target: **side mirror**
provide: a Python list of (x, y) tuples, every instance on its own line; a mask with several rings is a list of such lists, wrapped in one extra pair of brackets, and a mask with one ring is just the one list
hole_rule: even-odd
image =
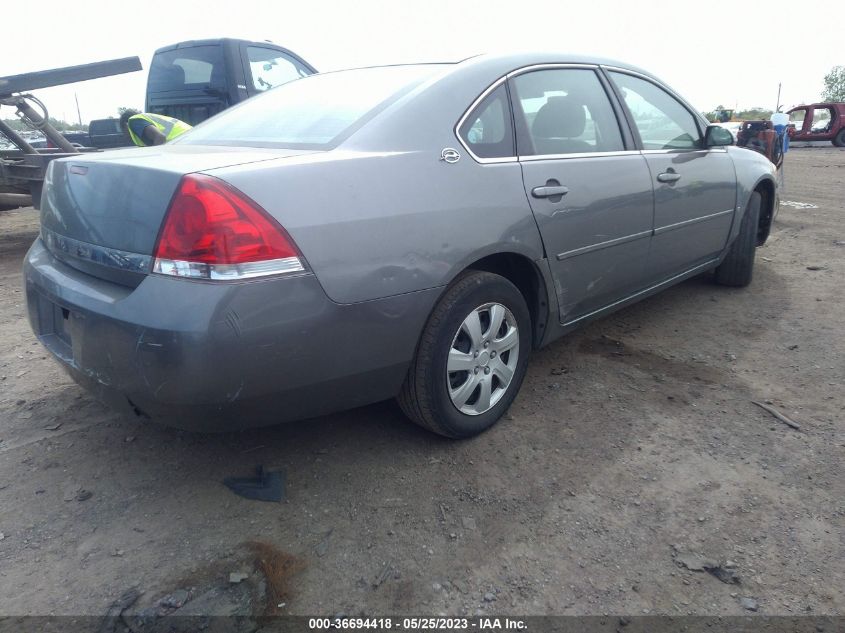
[(733, 137), (730, 131), (723, 127), (716, 125), (710, 125), (706, 128), (704, 141), (705, 147), (711, 147), (733, 145)]

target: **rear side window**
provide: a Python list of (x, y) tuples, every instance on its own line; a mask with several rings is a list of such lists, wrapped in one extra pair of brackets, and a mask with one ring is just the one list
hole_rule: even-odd
[(512, 92), (514, 96), (514, 114), (518, 132), (519, 152), (520, 156), (603, 152), (625, 150), (618, 123), (607, 95), (595, 72), (588, 69), (551, 69), (528, 72), (517, 76), (512, 81)]
[(148, 82), (148, 91), (155, 93), (210, 87), (225, 88), (225, 71), (221, 46), (196, 46), (155, 53), (150, 68)]
[(813, 109), (813, 117), (811, 123), (811, 133), (826, 133), (830, 131), (833, 116), (833, 112), (832, 108), (826, 107), (817, 107)]
[(506, 86), (502, 84), (487, 96), (481, 102), (466, 118), (458, 131), (459, 135), (473, 154), (480, 158), (499, 158), (515, 156), (515, 145), (508, 98)]
[(696, 149), (700, 147), (700, 132), (693, 116), (678, 100), (661, 88), (647, 80), (623, 73), (611, 72), (611, 77), (621, 92), (639, 133), (644, 149)]
[(247, 55), (252, 86), (254, 90), (263, 91), (279, 86), (292, 80), (304, 77), (312, 74), (307, 68), (294, 59), (276, 50), (262, 47), (247, 46)]
[(297, 149), (329, 149), (356, 130), (373, 116), (439, 70), (439, 65), (426, 65), (371, 68), (312, 75), (297, 81), (292, 81), (245, 101), (209, 120), (173, 141), (177, 143), (265, 147), (281, 147)]

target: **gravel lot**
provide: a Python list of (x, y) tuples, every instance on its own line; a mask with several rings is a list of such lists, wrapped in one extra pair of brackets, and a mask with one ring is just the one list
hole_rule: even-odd
[[(755, 282), (745, 291), (718, 287), (702, 276), (599, 321), (534, 354), (523, 389), (506, 420), (480, 438), (463, 442), (442, 440), (407, 423), (392, 402), (296, 424), (229, 435), (192, 435), (121, 417), (94, 401), (65, 375), (35, 340), (25, 318), (19, 265), (39, 227), (32, 209), (0, 213), (0, 615), (103, 614), (124, 591), (135, 586), (142, 594), (129, 613), (177, 613), (408, 614), (745, 614), (752, 605), (762, 614), (845, 614), (845, 298), (845, 151), (832, 148), (795, 149), (786, 156), (784, 201), (811, 203), (816, 209), (782, 205), (768, 245), (758, 251)], [(287, 472), (287, 500), (280, 504), (241, 500), (221, 485), (223, 477), (249, 475), (258, 463)], [(751, 402), (769, 402), (802, 426), (795, 431)], [(229, 583), (229, 572), (246, 572), (244, 583)]]

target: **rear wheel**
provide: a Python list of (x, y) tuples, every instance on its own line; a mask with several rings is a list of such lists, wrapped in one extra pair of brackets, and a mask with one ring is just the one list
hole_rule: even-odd
[(757, 244), (757, 235), (761, 202), (761, 194), (755, 191), (751, 196), (748, 206), (742, 220), (739, 233), (725, 258), (715, 271), (715, 279), (717, 283), (728, 286), (741, 287), (749, 285), (752, 279), (754, 261)]
[(843, 127), (836, 135), (833, 140), (833, 144), (838, 147), (845, 147), (845, 127)]
[(489, 428), (504, 414), (517, 394), (525, 374), (531, 342), (531, 319), (525, 300), (519, 290), (507, 279), (489, 272), (469, 271), (457, 279), (440, 300), (426, 324), (415, 356), (398, 399), (402, 409), (410, 419), (436, 433), (453, 438), (471, 437)]

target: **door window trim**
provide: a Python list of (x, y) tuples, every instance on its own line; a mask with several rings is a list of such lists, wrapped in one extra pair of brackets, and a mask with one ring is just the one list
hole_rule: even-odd
[[(629, 147), (633, 138), (628, 135), (628, 122), (624, 118), (620, 119), (620, 114), (625, 115), (617, 109), (615, 93), (609, 92), (606, 80), (600, 69), (600, 64), (572, 63), (545, 63), (526, 66), (512, 71), (505, 76), (509, 82), (515, 77), (530, 72), (547, 70), (568, 69), (581, 69), (594, 71), (596, 77), (611, 107), (618, 126), (623, 145), (627, 149), (602, 152), (577, 152), (562, 154), (540, 154), (520, 155), (517, 148), (517, 160), (521, 162), (544, 160), (556, 160), (594, 158), (621, 156), (639, 153), (637, 149)], [(511, 102), (512, 116), (516, 116)], [(516, 134), (516, 126), (514, 125), (518, 148), (519, 140)]]
[[(640, 153), (636, 146), (638, 140), (630, 130), (630, 123), (625, 119), (626, 113), (617, 102), (618, 98), (612, 85), (601, 71), (602, 67), (598, 64), (574, 63), (544, 63), (525, 66), (511, 71), (495, 81), (476, 98), (455, 125), (453, 131), (460, 144), (477, 163), (488, 164), (543, 160), (594, 158), (635, 154)], [(519, 75), (529, 72), (550, 69), (589, 69), (594, 71), (604, 91), (614, 113), (626, 149), (608, 152), (586, 152), (562, 154), (520, 156), (515, 148), (515, 156), (492, 158), (482, 158), (475, 155), (460, 134), (459, 131), (467, 119), (487, 96), (504, 83)], [(517, 135), (514, 119), (514, 109), (511, 93), (508, 87), (508, 105), (514, 139)], [(632, 142), (634, 147), (628, 148)]]
[[(669, 94), (691, 115), (698, 131), (700, 139), (703, 139), (705, 126), (701, 117), (681, 96), (661, 82), (645, 74), (630, 69), (604, 64), (572, 63), (543, 63), (530, 65), (515, 69), (500, 77), (482, 92), (465, 111), (453, 128), (453, 133), (466, 152), (479, 164), (496, 164), (501, 163), (612, 157), (639, 154), (657, 154), (701, 152), (728, 153), (725, 147), (704, 148), (644, 149), (640, 135), (632, 115), (609, 72), (616, 72), (633, 76), (646, 81)], [(552, 69), (589, 69), (594, 70), (613, 110), (626, 149), (606, 152), (583, 152), (575, 153), (520, 156), (517, 149), (514, 156), (490, 158), (481, 158), (474, 153), (458, 131), (483, 100), (501, 85), (515, 77), (528, 72)], [(514, 118), (514, 108), (511, 94), (508, 88), (508, 105), (513, 135), (516, 140), (517, 133)]]

